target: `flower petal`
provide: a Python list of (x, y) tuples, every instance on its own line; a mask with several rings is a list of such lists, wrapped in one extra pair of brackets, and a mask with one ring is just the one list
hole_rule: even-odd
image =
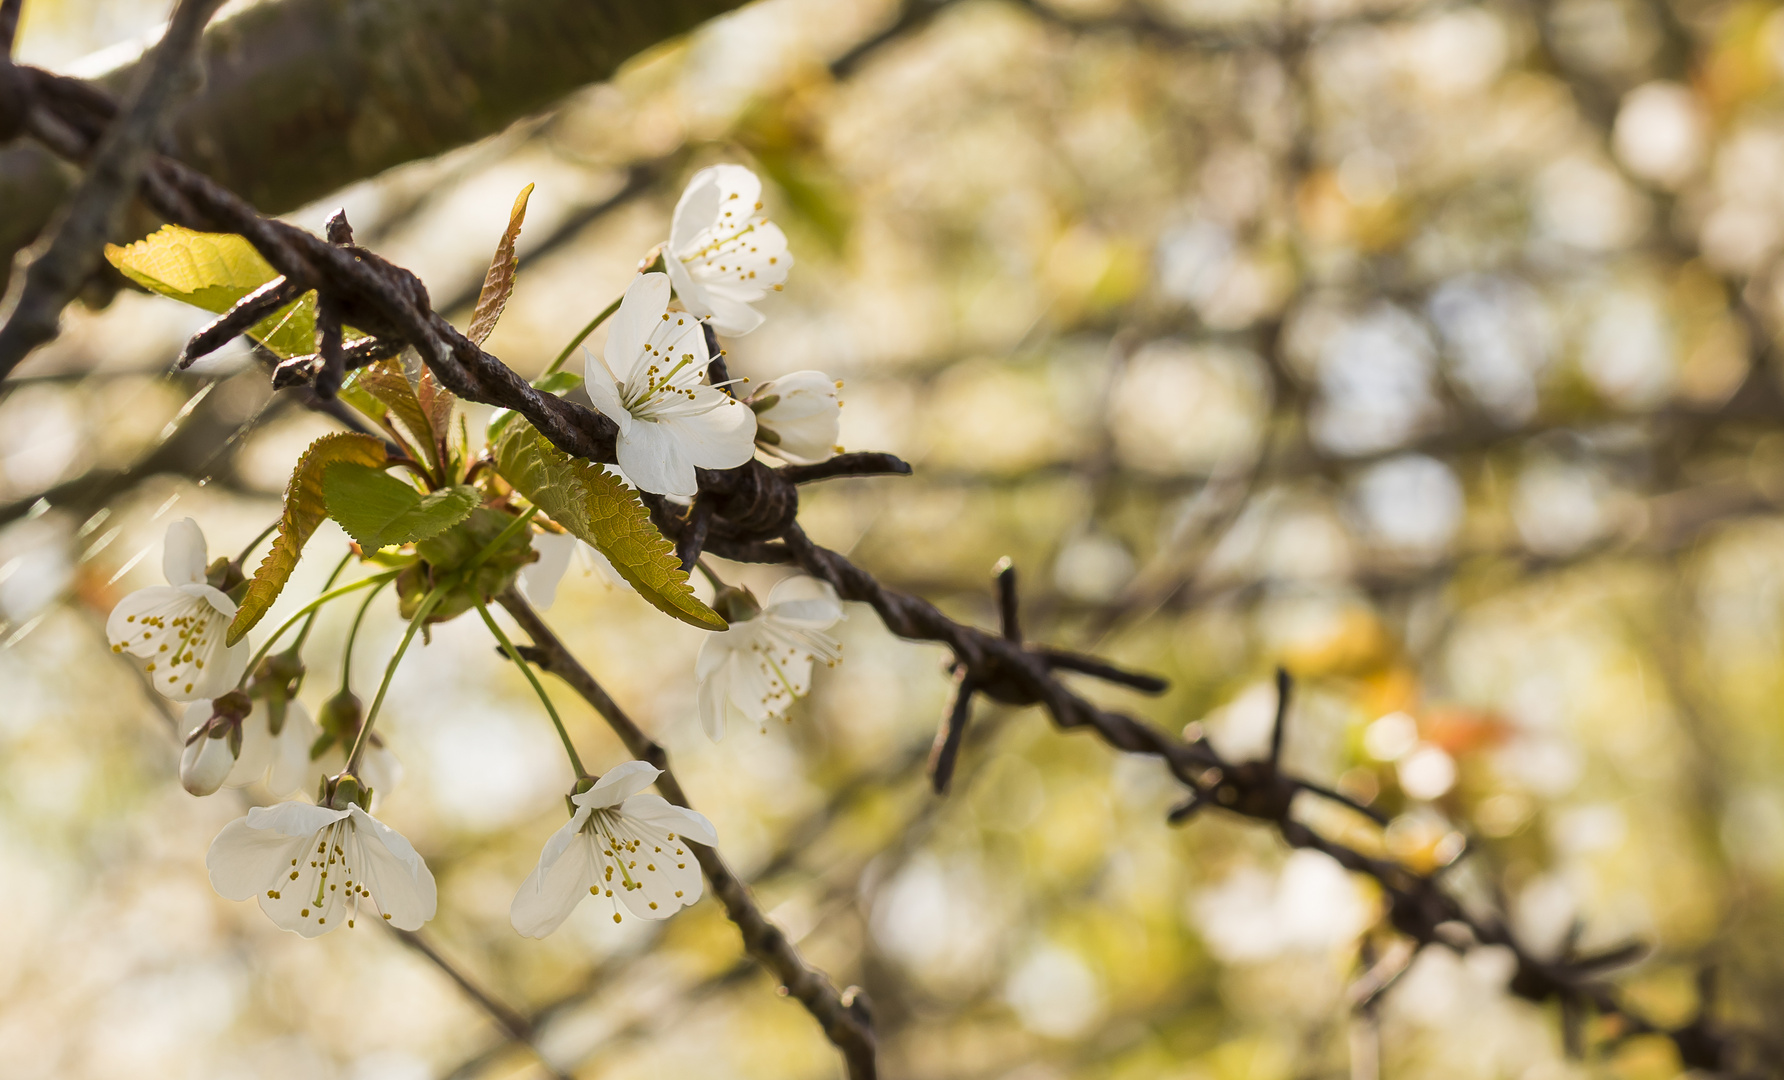
[(524, 566), (519, 577), (523, 592), (536, 609), (545, 610), (552, 605), (559, 584), (579, 543), (577, 538), (567, 533), (538, 532), (532, 536), (532, 546), (539, 556), (537, 560)]
[(555, 931), (568, 917), (598, 879), (597, 864), (592, 838), (581, 832), (581, 822), (587, 818), (579, 815), (567, 846), (560, 857), (548, 866), (543, 860), (520, 886), (511, 905), (511, 923), (517, 932), (528, 937), (543, 938)]
[(176, 586), (185, 594), (203, 600), (216, 612), (226, 618), (233, 618), (238, 609), (236, 603), (220, 590), (203, 582), (199, 582)]
[(213, 737), (208, 730), (190, 737), (185, 745), (181, 756), (179, 772), (182, 785), (191, 795), (208, 796), (219, 789), (234, 767), (236, 759), (230, 751), (228, 736)]
[(657, 421), (677, 443), (681, 453), (697, 468), (723, 469), (738, 467), (753, 458), (756, 424), (753, 412), (746, 406), (725, 396), (721, 391), (702, 386), (694, 390), (690, 408), (708, 410), (686, 415), (668, 411)]
[(322, 733), (301, 702), (288, 701), (285, 721), (280, 733), (274, 741), (274, 749), (267, 778), (268, 790), (276, 796), (284, 797), (306, 785), (312, 776), (312, 763), (309, 755), (310, 747)]
[(157, 651), (161, 629), (144, 621), (146, 617), (172, 617), (184, 612), (191, 604), (191, 598), (175, 586), (152, 586), (129, 593), (115, 605), (107, 620), (107, 636), (114, 649), (144, 658), (152, 657)]
[(690, 497), (697, 494), (698, 488), (694, 466), (682, 452), (677, 436), (661, 422), (636, 422), (629, 433), (622, 433), (617, 442), (618, 464), (641, 490), (657, 494)]
[(601, 776), (589, 790), (573, 797), (572, 801), (578, 806), (594, 810), (613, 806), (649, 786), (661, 775), (661, 770), (644, 761), (632, 760), (614, 766)]
[(358, 771), (360, 778), (373, 792), (373, 803), (374, 809), (382, 798), (399, 785), (404, 775), (404, 770), (399, 758), (386, 746), (373, 745), (366, 748), (362, 756)]
[(585, 376), (584, 387), (595, 410), (612, 420), (619, 426), (622, 437), (628, 432), (634, 420), (624, 406), (619, 385), (619, 377), (611, 370), (606, 361), (584, 348)]
[(704, 291), (711, 311), (710, 322), (716, 332), (729, 337), (743, 336), (758, 328), (765, 320), (765, 316), (745, 302), (714, 294), (709, 290)]
[(268, 710), (265, 700), (256, 700), (248, 717), (243, 721), (241, 749), (224, 783), (232, 787), (241, 787), (254, 783), (262, 778), (272, 761), (275, 750), (274, 740), (268, 726)]
[(674, 252), (681, 252), (696, 240), (700, 234), (711, 227), (718, 216), (722, 195), (720, 189), (721, 166), (715, 166), (700, 170), (689, 181), (680, 197), (673, 213), (669, 246)]
[(630, 388), (640, 371), (645, 345), (665, 312), (670, 294), (670, 279), (663, 273), (649, 273), (636, 276), (626, 289), (620, 308), (613, 317), (604, 352), (606, 366), (621, 384)]
[(621, 808), (623, 815), (708, 846), (716, 846), (718, 841), (715, 830), (708, 818), (692, 809), (675, 805), (660, 796), (648, 792), (629, 797)]
[(253, 828), (247, 816), (231, 822), (216, 836), (207, 853), (206, 863), (212, 885), (220, 895), (232, 900), (244, 900), (275, 888), (286, 879), (292, 859), (299, 858), (309, 847), (313, 834), (290, 835), (272, 830)]
[[(722, 741), (726, 732), (727, 701), (730, 679), (722, 663), (720, 668), (699, 677), (697, 694), (700, 717), (704, 729), (710, 740), (716, 743)], [(707, 654), (703, 643), (701, 656), (703, 662)], [(727, 661), (731, 657), (728, 651), (722, 654)]]
[(163, 570), (169, 585), (181, 585), (204, 582), (207, 562), (207, 551), (205, 538), (199, 526), (191, 517), (170, 523), (165, 535), (163, 557)]
[(796, 575), (779, 581), (770, 593), (764, 613), (786, 625), (803, 629), (825, 630), (844, 618), (844, 612), (834, 588), (830, 583), (807, 575)]
[(690, 314), (702, 319), (712, 316), (712, 309), (705, 291), (691, 276), (682, 261), (668, 252), (664, 252), (664, 263), (674, 288), (675, 296), (679, 298)]
[(433, 876), (419, 855), (404, 837), (355, 805), (349, 808), (362, 849), (362, 864), (358, 870), (380, 912), (398, 929), (415, 930), (433, 917), (437, 909), (437, 888)]
[(250, 809), (246, 819), (249, 827), (286, 836), (313, 836), (327, 826), (349, 815), (348, 811), (329, 808), (294, 800), (279, 803), (269, 807), (255, 807)]
[(551, 836), (543, 847), (539, 865), (547, 873), (570, 847), (577, 835), (581, 832), (592, 812), (587, 808), (579, 807), (568, 822)]

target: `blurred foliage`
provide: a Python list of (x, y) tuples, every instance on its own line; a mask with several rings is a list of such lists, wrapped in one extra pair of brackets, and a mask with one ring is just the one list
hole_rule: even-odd
[[(1456, 858), (1451, 884), (1546, 949), (1651, 943), (1619, 990), (1664, 1022), (1690, 1017), (1712, 966), (1721, 1018), (1763, 1032), (1784, 1006), (1784, 663), (1784, 399), (1775, 339), (1784, 318), (1784, 14), (1770, 4), (1654, 0), (1231, 3), (975, 0), (903, 12), (879, 0), (768, 0), (645, 57), (542, 119), (441, 160), (398, 169), (295, 216), (311, 228), (342, 204), (363, 241), (469, 308), (516, 189), (534, 181), (518, 287), (488, 348), (529, 376), (621, 289), (696, 166), (731, 159), (757, 166), (799, 262), (760, 332), (728, 344), (731, 372), (758, 380), (813, 366), (847, 381), (843, 443), (907, 456), (915, 478), (836, 481), (809, 489), (801, 518), (814, 537), (959, 616), (994, 623), (986, 570), (1005, 554), (1023, 571), (1027, 633), (1171, 676), (1162, 701), (1086, 688), (1173, 728), (1199, 721), (1229, 755), (1264, 747), (1277, 662), (1303, 679), (1286, 750), (1293, 767), (1394, 815), (1385, 831), (1325, 806), (1304, 808), (1320, 829), (1424, 870)], [(921, 760), (949, 690), (939, 650), (896, 642), (863, 610), (845, 626), (847, 656), (784, 726), (710, 745), (697, 730), (691, 676), (699, 635), (593, 575), (570, 576), (548, 617), (608, 688), (669, 750), (732, 860), (811, 961), (869, 993), (889, 1076), (1245, 1080), (1354, 1076), (1668, 1078), (1680, 1069), (1665, 1040), (1632, 1039), (1568, 1061), (1555, 1014), (1507, 996), (1504, 955), (1424, 952), (1370, 1015), (1352, 1011), (1349, 986), (1396, 943), (1376, 892), (1329, 861), (1215, 813), (1173, 830), (1164, 771), (1019, 712), (982, 716), (947, 800), (928, 795)], [(71, 324), (0, 392), (0, 682), (0, 860), (12, 906), (0, 926), (0, 1057), (9, 1076), (520, 1077), (538, 1069), (435, 969), (377, 932), (299, 941), (209, 890), (202, 853), (241, 798), (191, 799), (174, 782), (177, 747), (155, 705), (103, 646), (102, 615), (124, 590), (152, 580), (164, 521), (190, 513), (229, 551), (265, 527), (297, 454), (331, 422), (276, 398), (241, 345), (178, 377), (161, 374), (200, 315), (128, 293)], [(585, 910), (545, 943), (512, 934), (507, 902), (561, 816), (566, 772), (535, 700), (462, 618), (404, 659), (383, 730), (408, 772), (380, 813), (417, 843), (441, 882), (438, 946), (500, 998), (538, 1016), (544, 1052), (576, 1076), (837, 1076), (836, 1059), (804, 1012), (774, 995), (710, 900), (665, 924), (616, 926)], [(23, 56), (59, 63), (153, 22), (165, 4), (67, 0), (27, 4)], [(334, 685), (349, 612), (330, 611), (312, 638), (310, 696)], [(559, 706), (593, 769), (624, 751), (567, 692)], [(373, 608), (360, 645), (362, 683), (401, 633), (392, 611)], [(325, 566), (302, 565), (273, 618), (315, 593)], [(769, 571), (726, 568), (763, 594)]]

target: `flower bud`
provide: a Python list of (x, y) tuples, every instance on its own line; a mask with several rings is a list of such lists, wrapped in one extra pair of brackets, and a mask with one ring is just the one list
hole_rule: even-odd
[(343, 690), (324, 702), (316, 721), (325, 734), (345, 745), (349, 744), (357, 734), (363, 717), (363, 708), (360, 699), (349, 690)]
[(326, 805), (338, 810), (357, 804), (363, 809), (369, 810), (372, 793), (372, 788), (363, 785), (359, 778), (350, 773), (343, 773), (325, 783), (325, 790), (328, 796)]
[(760, 603), (747, 588), (727, 586), (718, 592), (712, 605), (714, 610), (729, 623), (745, 622), (758, 616), (762, 609)]
[(239, 724), (222, 717), (214, 717), (189, 737), (181, 757), (180, 774), (182, 786), (194, 796), (207, 796), (218, 790), (234, 766), (240, 751), (241, 737)]

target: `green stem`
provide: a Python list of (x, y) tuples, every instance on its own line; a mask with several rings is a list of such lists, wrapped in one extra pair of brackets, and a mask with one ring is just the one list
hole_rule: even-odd
[(541, 701), (560, 737), (578, 780), (588, 777), (564, 725), (549, 696), (529, 665), (493, 618), (483, 601), (479, 599), (476, 606), (486, 625), (509, 657), (522, 672)]
[(726, 583), (720, 579), (703, 558), (696, 560), (696, 566), (712, 585), (715, 591), (723, 590), (727, 587)]
[(356, 640), (362, 621), (372, 602), (382, 590), (383, 582), (369, 593), (357, 612), (352, 623), (343, 654), (342, 665), (341, 692), (346, 693), (350, 688), (351, 664)]
[(426, 596), (410, 622), (405, 634), (388, 663), (375, 697), (360, 728), (344, 765), (343, 773), (351, 773), (356, 769), (361, 754), (370, 734), (397, 667), (417, 632), (437, 605), (446, 595), (447, 589), (442, 586), (434, 589)]
[(540, 378), (556, 373), (580, 344), (597, 328), (619, 308), (624, 296), (613, 301), (597, 315), (570, 341), (542, 374)]
[(360, 589), (393, 579), (400, 571), (392, 570), (382, 574), (372, 575), (350, 584), (325, 592), (301, 608), (280, 625), (255, 654), (244, 670), (249, 673), (254, 671), (280, 637), (303, 617), (334, 599)]

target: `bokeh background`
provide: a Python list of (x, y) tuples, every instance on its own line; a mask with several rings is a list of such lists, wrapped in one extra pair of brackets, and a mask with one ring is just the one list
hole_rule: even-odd
[[(634, 60), (618, 77), (484, 143), (362, 183), (293, 216), (311, 228), (344, 205), (363, 242), (422, 275), (439, 307), (465, 317), (513, 196), (535, 182), (519, 288), (489, 348), (531, 374), (624, 285), (695, 168), (723, 160), (754, 166), (799, 261), (761, 331), (730, 343), (732, 371), (758, 379), (813, 366), (844, 380), (843, 443), (906, 456), (916, 475), (808, 487), (801, 518), (815, 538), (960, 617), (991, 624), (988, 569), (1007, 554), (1020, 571), (1029, 634), (1170, 676), (1160, 700), (1089, 689), (1172, 730), (1198, 721), (1230, 756), (1265, 745), (1279, 662), (1301, 679), (1287, 744), (1292, 765), (1393, 815), (1385, 831), (1314, 805), (1318, 826), (1424, 870), (1446, 863), (1457, 893), (1502, 911), (1540, 952), (1648, 941), (1651, 954), (1616, 977), (1627, 998), (1664, 1022), (1689, 1018), (1711, 967), (1724, 1020), (1761, 1029), (1783, 1009), (1784, 396), (1774, 339), (1784, 316), (1784, 15), (1770, 3), (1691, 0), (1291, 0), (763, 1)], [(871, 998), (888, 1076), (995, 1080), (1674, 1077), (1671, 1044), (1639, 1038), (1569, 1061), (1555, 1013), (1508, 996), (1506, 955), (1426, 951), (1370, 1012), (1353, 1009), (1360, 970), (1399, 948), (1372, 885), (1218, 812), (1173, 829), (1163, 819), (1176, 794), (1160, 766), (1051, 729), (1041, 713), (982, 707), (951, 797), (929, 795), (921, 762), (949, 692), (941, 649), (896, 641), (861, 607), (844, 624), (845, 658), (782, 725), (709, 744), (692, 708), (696, 632), (574, 569), (547, 618), (670, 754), (733, 863), (810, 960)], [(430, 962), (377, 931), (301, 940), (208, 888), (205, 846), (256, 794), (185, 795), (169, 715), (105, 646), (103, 615), (124, 591), (156, 582), (164, 525), (190, 515), (229, 553), (270, 522), (296, 454), (332, 422), (270, 395), (263, 372), (240, 345), (177, 377), (167, 367), (202, 314), (130, 291), (85, 311), (0, 389), (0, 1072), (9, 1077), (491, 1078), (542, 1073)], [(404, 661), (382, 729), (407, 773), (379, 810), (424, 853), (442, 888), (430, 940), (492, 995), (535, 1018), (544, 1055), (576, 1077), (834, 1077), (841, 1066), (809, 1017), (742, 956), (735, 932), (710, 899), (664, 924), (613, 923), (590, 905), (544, 943), (511, 932), (507, 903), (561, 817), (568, 774), (540, 707), (473, 620), (458, 619)], [(31, 0), (22, 59), (78, 72), (97, 50), (154, 36), (162, 0)], [(309, 649), (311, 709), (338, 686), (347, 609), (324, 617)], [(389, 603), (373, 607), (351, 680), (367, 694), (401, 627)], [(593, 769), (626, 756), (587, 707), (555, 695)], [(276, 616), (315, 591), (344, 539), (322, 534)], [(775, 572), (725, 567), (761, 590)]]

